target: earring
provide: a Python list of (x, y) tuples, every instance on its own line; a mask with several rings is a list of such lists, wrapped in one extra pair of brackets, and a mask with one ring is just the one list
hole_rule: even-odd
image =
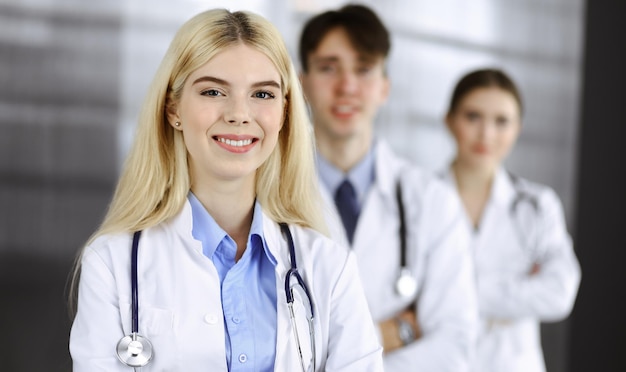
[(176, 121), (174, 125), (177, 127), (180, 127), (181, 123), (182, 122)]

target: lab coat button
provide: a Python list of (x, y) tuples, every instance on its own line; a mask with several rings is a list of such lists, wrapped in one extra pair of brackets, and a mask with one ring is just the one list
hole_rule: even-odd
[(212, 325), (217, 323), (218, 319), (216, 315), (212, 314), (206, 314), (204, 318), (205, 322)]
[(239, 361), (242, 363), (246, 363), (247, 361), (247, 355), (242, 353), (242, 354), (239, 355)]
[(240, 323), (240, 318), (236, 317), (233, 317), (232, 319), (233, 323), (238, 324)]

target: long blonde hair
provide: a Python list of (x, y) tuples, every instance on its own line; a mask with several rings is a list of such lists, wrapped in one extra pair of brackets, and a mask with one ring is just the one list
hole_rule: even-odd
[[(281, 85), (286, 102), (284, 122), (276, 147), (263, 165), (256, 172), (256, 196), (264, 211), (273, 220), (312, 228), (327, 233), (320, 207), (314, 162), (314, 145), (311, 127), (297, 74), (279, 32), (269, 21), (254, 13), (243, 11), (232, 12), (222, 9), (214, 9), (199, 14), (187, 21), (177, 32), (156, 73), (142, 107), (134, 142), (127, 158), (107, 213), (99, 229), (92, 235), (87, 244), (102, 235), (142, 230), (165, 221), (180, 213), (190, 189), (190, 180), (186, 149), (181, 132), (174, 129), (167, 121), (167, 109), (180, 100), (183, 87), (189, 75), (226, 48), (242, 43), (257, 49), (271, 60), (281, 76)], [(76, 261), (70, 292), (70, 308), (74, 310), (83, 247)]]

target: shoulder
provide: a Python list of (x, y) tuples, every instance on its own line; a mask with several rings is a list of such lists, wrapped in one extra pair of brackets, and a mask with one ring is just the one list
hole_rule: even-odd
[[(297, 255), (307, 258), (311, 257), (316, 260), (323, 259), (330, 255), (336, 259), (340, 259), (342, 255), (346, 255), (349, 249), (335, 241), (318, 231), (311, 228), (302, 226), (296, 223), (290, 223), (288, 226), (294, 245)], [(284, 235), (279, 223), (271, 219), (268, 215), (264, 214), (264, 219), (263, 226), (266, 241), (269, 248), (275, 256), (287, 265), (289, 264), (289, 253), (286, 236)]]
[(326, 257), (330, 255), (335, 259), (345, 258), (348, 254), (349, 250), (346, 246), (340, 244), (334, 240), (313, 229), (293, 224), (294, 225), (290, 225), (294, 235), (294, 239), (297, 239), (300, 244), (299, 250), (303, 250), (308, 254), (312, 255), (315, 257)]
[[(119, 233), (112, 233), (98, 236), (85, 247), (83, 253), (83, 260), (92, 259), (96, 256), (106, 261), (110, 260), (121, 251), (126, 252), (130, 250), (132, 239), (132, 233)], [(129, 250), (122, 249), (120, 248), (127, 246)]]
[(560, 198), (554, 189), (547, 185), (532, 181), (528, 179), (511, 174), (511, 178), (515, 189), (518, 193), (522, 193), (527, 195), (536, 200), (539, 206), (546, 208), (561, 208), (561, 202)]
[(451, 208), (455, 211), (461, 207), (460, 200), (454, 186), (432, 171), (415, 166), (409, 166), (403, 173), (403, 187), (409, 190), (425, 205), (438, 206), (438, 209), (447, 210)]
[[(117, 262), (124, 262), (130, 258), (130, 251), (131, 251), (134, 232), (127, 231), (125, 232), (116, 232), (99, 235), (88, 243), (84, 248), (82, 256), (82, 261), (91, 260), (98, 258), (108, 265), (112, 265)], [(155, 226), (149, 227), (142, 231), (139, 237), (139, 244), (145, 244), (146, 239), (152, 242), (165, 242), (169, 240), (167, 235), (171, 234), (171, 222), (164, 222)], [(152, 244), (149, 245), (153, 248)]]
[[(404, 194), (410, 195), (411, 194), (420, 198), (430, 197), (447, 199), (453, 197), (455, 193), (451, 185), (444, 181), (442, 177), (430, 170), (422, 167), (399, 155), (395, 154), (388, 144), (381, 142), (378, 146), (377, 156), (379, 156), (378, 163), (378, 167), (389, 169), (388, 173), (382, 170), (377, 174), (382, 176), (400, 180), (402, 188)], [(404, 192), (405, 188), (408, 191)]]

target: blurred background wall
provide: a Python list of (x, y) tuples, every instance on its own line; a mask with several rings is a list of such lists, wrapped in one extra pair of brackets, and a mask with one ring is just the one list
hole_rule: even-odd
[[(66, 346), (70, 324), (65, 306), (66, 282), (74, 255), (102, 219), (122, 162), (131, 141), (139, 108), (150, 81), (176, 29), (193, 14), (215, 6), (256, 11), (270, 19), (281, 30), (294, 59), (301, 24), (314, 13), (347, 3), (335, 0), (238, 0), (226, 1), (110, 0), (95, 3), (76, 0), (0, 0), (0, 199), (0, 371), (69, 371), (71, 366)], [(507, 162), (513, 173), (553, 186), (563, 201), (570, 230), (577, 237), (576, 213), (579, 154), (584, 57), (587, 5), (584, 0), (477, 0), (470, 2), (462, 0), (371, 0), (362, 2), (377, 10), (394, 37), (389, 65), (392, 94), (377, 120), (377, 131), (401, 153), (426, 168), (437, 171), (447, 166), (454, 148), (442, 120), (454, 82), (469, 69), (490, 65), (509, 71), (522, 89), (526, 107), (524, 127), (517, 146)], [(570, 344), (575, 330), (569, 321), (544, 326), (542, 334), (549, 372), (570, 371)], [(583, 284), (587, 278), (583, 261)]]

